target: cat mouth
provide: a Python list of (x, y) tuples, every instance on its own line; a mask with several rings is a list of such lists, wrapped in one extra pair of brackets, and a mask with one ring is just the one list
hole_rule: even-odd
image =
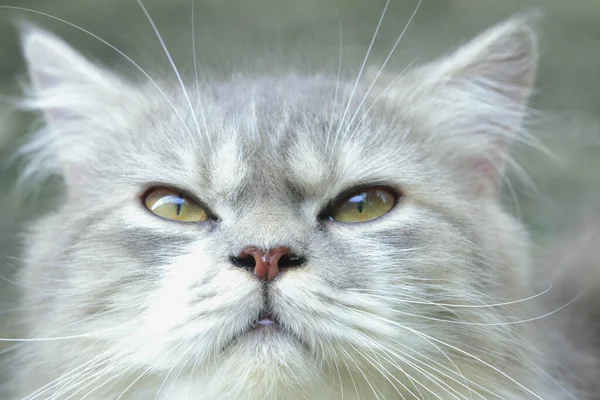
[(232, 337), (226, 345), (221, 348), (221, 352), (225, 352), (230, 347), (241, 341), (246, 341), (246, 344), (251, 343), (255, 345), (263, 345), (268, 344), (272, 345), (280, 343), (276, 338), (285, 338), (303, 347), (308, 352), (312, 351), (307, 342), (302, 339), (302, 337), (289, 330), (289, 328), (281, 324), (278, 317), (267, 309), (263, 309), (257, 317), (244, 329)]
[(242, 331), (235, 335), (220, 351), (225, 351), (226, 349), (245, 337), (267, 337), (274, 333), (281, 333), (283, 332), (276, 317), (270, 311), (262, 310), (258, 317)]
[(271, 312), (265, 310), (260, 313), (258, 317), (254, 322), (252, 326), (252, 330), (258, 329), (262, 329), (266, 328), (277, 329), (279, 328), (279, 323), (277, 319)]

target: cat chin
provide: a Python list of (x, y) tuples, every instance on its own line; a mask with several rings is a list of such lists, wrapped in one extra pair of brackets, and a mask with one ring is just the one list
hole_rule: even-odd
[(262, 367), (269, 364), (285, 364), (300, 357), (313, 358), (307, 345), (298, 338), (286, 331), (276, 325), (264, 326), (258, 325), (236, 337), (222, 350), (223, 357), (235, 360), (237, 358), (247, 361), (251, 364), (256, 364)]
[(251, 330), (236, 338), (224, 351), (223, 355), (204, 368), (201, 387), (204, 393), (214, 393), (217, 398), (244, 398), (248, 399), (281, 398), (294, 398), (300, 391), (304, 391), (308, 388), (316, 389), (317, 383), (323, 379), (319, 376), (320, 368), (316, 367), (315, 358), (300, 340), (276, 327), (267, 326)]
[[(130, 367), (136, 371), (120, 380), (106, 392), (101, 392), (98, 398), (110, 398), (116, 393), (124, 392), (128, 395), (165, 400), (191, 398), (203, 400), (223, 399), (290, 399), (323, 398), (322, 394), (331, 390), (324, 382), (322, 371), (315, 359), (306, 346), (298, 338), (274, 325), (251, 327), (234, 338), (213, 357), (201, 359), (197, 365), (189, 364), (183, 369), (169, 360), (163, 359), (164, 363), (154, 361), (153, 370), (150, 374), (146, 365)], [(133, 379), (142, 376), (134, 385), (128, 387)], [(182, 360), (178, 354), (174, 359)], [(330, 396), (325, 398), (340, 398)]]

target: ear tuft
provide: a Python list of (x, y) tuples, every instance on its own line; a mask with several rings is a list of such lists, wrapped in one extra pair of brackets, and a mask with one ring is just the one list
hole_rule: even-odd
[(538, 15), (529, 15), (524, 17), (513, 18), (488, 30), (463, 47), (441, 63), (438, 73), (448, 77), (457, 85), (463, 84), (468, 85), (475, 89), (492, 91), (505, 97), (508, 106), (525, 106), (529, 98), (534, 83), (537, 67), (538, 56), (537, 49), (537, 38), (532, 28), (532, 23), (537, 20)]
[[(527, 106), (534, 84), (538, 60), (537, 39), (532, 26), (539, 16), (532, 14), (524, 17), (512, 18), (487, 30), (449, 55), (416, 70), (402, 81), (409, 87), (402, 89), (411, 93), (411, 103), (417, 105), (416, 111), (426, 123), (426, 130), (431, 133), (440, 157), (446, 157), (465, 179), (477, 194), (497, 195), (502, 182), (506, 165), (510, 161), (509, 150), (514, 140), (523, 140), (523, 122), (527, 112)], [(395, 91), (395, 96), (402, 96), (401, 92)]]
[(20, 26), (23, 50), (35, 94), (39, 96), (44, 93), (66, 88), (81, 87), (98, 90), (113, 90), (116, 79), (113, 75), (90, 62), (59, 37), (30, 23), (22, 22)]
[(24, 56), (26, 60), (32, 85), (30, 93), (20, 104), (23, 109), (43, 112), (47, 126), (38, 132), (22, 149), (22, 153), (31, 159), (24, 173), (27, 176), (38, 176), (42, 180), (54, 173), (61, 173), (69, 186), (73, 184), (81, 177), (81, 165), (87, 165), (93, 158), (93, 149), (103, 128), (103, 121), (109, 121), (114, 105), (123, 100), (128, 86), (114, 74), (94, 64), (81, 55), (64, 41), (53, 34), (29, 23), (21, 22), (20, 29)]

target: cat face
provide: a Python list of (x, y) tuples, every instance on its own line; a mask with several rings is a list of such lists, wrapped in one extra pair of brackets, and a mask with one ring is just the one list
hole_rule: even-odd
[[(33, 27), (25, 30), (24, 47), (34, 85), (34, 95), (25, 105), (44, 111), (48, 125), (26, 149), (35, 155), (28, 173), (58, 172), (65, 178), (65, 196), (61, 208), (35, 226), (26, 273), (28, 281), (53, 280), (57, 294), (50, 297), (31, 291), (25, 301), (43, 304), (56, 318), (43, 318), (37, 330), (81, 337), (66, 365), (76, 357), (90, 363), (89, 348), (97, 348), (95, 378), (132, 375), (127, 384), (143, 383), (148, 376), (188, 375), (204, 390), (217, 396), (227, 393), (309, 393), (357, 383), (368, 395), (364, 372), (382, 383), (382, 391), (416, 391), (410, 374), (420, 374), (432, 362), (452, 371), (445, 379), (437, 369), (429, 372), (448, 384), (432, 383), (432, 392), (467, 391), (453, 365), (473, 383), (491, 391), (509, 382), (503, 374), (523, 363), (514, 344), (519, 329), (507, 324), (515, 311), (485, 305), (518, 299), (526, 293), (519, 278), (527, 272), (526, 237), (518, 224), (500, 210), (496, 196), (511, 139), (518, 135), (536, 64), (532, 34), (522, 21), (514, 20), (494, 28), (450, 56), (372, 87), (372, 80), (343, 82), (328, 76), (270, 76), (191, 85), (185, 90), (166, 81), (132, 84), (88, 62), (60, 40)], [(201, 208), (203, 217), (189, 222), (151, 212), (148, 195)], [(382, 211), (363, 217), (366, 197), (384, 195)], [(362, 216), (345, 222), (338, 212)]]

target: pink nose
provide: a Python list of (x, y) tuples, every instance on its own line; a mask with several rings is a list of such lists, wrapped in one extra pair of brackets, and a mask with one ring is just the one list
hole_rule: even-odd
[(254, 276), (263, 281), (272, 281), (279, 273), (282, 269), (299, 266), (305, 262), (304, 258), (293, 254), (288, 247), (280, 246), (266, 251), (260, 248), (254, 246), (250, 246), (243, 249), (239, 255), (235, 257), (231, 257), (231, 261), (237, 266), (242, 267), (254, 272)]

